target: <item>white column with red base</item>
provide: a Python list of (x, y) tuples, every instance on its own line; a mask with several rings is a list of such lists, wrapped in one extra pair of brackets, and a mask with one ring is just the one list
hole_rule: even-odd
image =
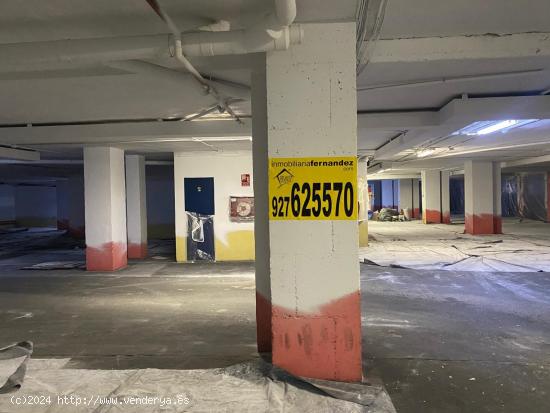
[(500, 193), (501, 189), (500, 177), (501, 177), (500, 165), (491, 162), (479, 161), (467, 161), (464, 168), (465, 190), (465, 232), (473, 235), (494, 234), (502, 233), (501, 207), (500, 203), (501, 195)]
[(358, 176), (357, 180), (358, 188), (358, 200), (359, 208), (358, 215), (359, 237), (359, 247), (367, 247), (369, 242), (368, 235), (368, 211), (370, 202), (368, 192), (368, 164), (367, 159), (362, 159), (358, 161)]
[(85, 147), (84, 153), (85, 201), (86, 249), (86, 266), (88, 271), (112, 271), (120, 269), (127, 265), (126, 201), (124, 157), (124, 151), (118, 148), (102, 147)]
[(502, 234), (502, 185), (501, 166), (499, 162), (494, 162), (493, 165), (493, 222), (494, 224), (493, 229), (495, 234)]
[(398, 204), (399, 210), (403, 210), (408, 209), (410, 210), (411, 217), (414, 217), (414, 210), (413, 183), (413, 179), (410, 178), (398, 179), (399, 196), (399, 200)]
[(412, 180), (412, 200), (413, 214), (413, 218), (417, 219), (421, 219), (422, 218), (421, 207), (420, 209), (421, 197), (420, 190), (421, 184), (420, 179), (416, 178), (415, 178), (413, 179)]
[(132, 259), (142, 259), (147, 257), (147, 218), (146, 195), (145, 162), (144, 156), (138, 155), (126, 155), (126, 196), (127, 218), (128, 257)]
[(426, 224), (438, 224), (442, 223), (441, 198), (441, 175), (439, 170), (425, 170), (421, 172), (422, 188), (422, 212), (423, 222)]
[(253, 76), (253, 148), (254, 154), (257, 315), (259, 349), (272, 351), (272, 362), (296, 375), (332, 380), (357, 381), (362, 379), (360, 287), (358, 251), (358, 220), (268, 220), (268, 158), (287, 158), (357, 156), (355, 23), (304, 24), (304, 39), (302, 45), (293, 45), (289, 51), (269, 52)]
[(440, 171), (441, 191), (441, 220), (443, 224), (451, 224), (450, 201), (450, 171)]

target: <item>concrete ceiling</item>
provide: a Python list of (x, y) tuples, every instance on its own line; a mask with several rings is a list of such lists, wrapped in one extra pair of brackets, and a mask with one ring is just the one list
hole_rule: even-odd
[[(426, 160), (414, 159), (413, 150), (445, 137), (473, 119), (466, 117), (457, 122), (447, 119), (425, 122), (427, 116), (440, 113), (452, 102), (467, 94), (473, 102), (476, 98), (517, 96), (526, 97), (547, 91), (550, 86), (550, 4), (547, 0), (464, 0), (456, 3), (433, 0), (389, 0), (379, 40), (370, 44), (367, 65), (357, 79), (359, 120), (358, 139), (359, 154), (374, 156), (373, 162), (389, 162), (396, 167), (401, 162), (414, 171), (426, 165), (459, 167), (464, 158), (475, 157), (507, 162), (550, 152), (546, 142), (550, 132), (548, 122), (541, 122), (533, 129), (519, 129), (505, 137), (511, 148), (504, 148), (496, 135), (490, 139), (476, 139), (463, 143), (447, 137), (445, 144), (454, 151)], [(55, 139), (60, 136), (69, 140), (72, 133), (83, 133), (79, 146), (108, 139), (126, 149), (169, 158), (169, 152), (176, 149), (199, 150), (209, 147), (197, 142), (154, 142), (150, 139), (176, 136), (180, 129), (167, 132), (155, 119), (189, 115), (213, 106), (212, 98), (196, 93), (194, 83), (173, 61), (158, 59), (150, 63), (174, 70), (179, 77), (162, 78), (102, 64), (37, 66), (10, 68), (12, 61), (0, 66), (0, 125), (10, 125), (75, 123), (112, 120), (139, 120), (149, 139), (131, 127), (140, 138), (132, 142), (114, 126), (110, 131), (91, 129), (74, 131), (69, 124), (27, 133), (12, 128), (0, 128), (0, 144), (23, 145), (43, 151), (43, 158), (80, 157), (80, 152)], [(2, 44), (167, 33), (166, 27), (143, 0), (11, 0), (0, 2), (0, 60)], [(160, 0), (184, 31), (222, 19), (229, 21), (234, 29), (246, 27), (273, 8), (271, 0)], [(356, 0), (297, 0), (298, 22), (349, 21), (355, 18)], [(249, 86), (251, 57), (193, 58), (193, 63), (205, 74)], [(204, 136), (214, 135), (222, 139), (226, 123), (208, 122), (213, 132), (203, 131)], [(488, 119), (498, 118), (499, 102), (485, 101)], [(219, 146), (238, 149), (249, 147), (249, 141), (230, 141)], [(234, 107), (241, 114), (250, 115), (250, 104), (245, 100)], [(537, 119), (550, 119), (550, 110), (542, 103)], [(227, 137), (250, 134), (249, 125), (239, 131), (229, 130)], [(392, 156), (383, 156), (389, 143), (392, 149)]]
[(532, 32), (550, 32), (550, 22), (548, 18), (550, 6), (547, 0), (470, 0), (452, 1), (430, 0), (389, 0), (381, 35), (382, 39), (468, 35), (483, 34), (502, 34)]

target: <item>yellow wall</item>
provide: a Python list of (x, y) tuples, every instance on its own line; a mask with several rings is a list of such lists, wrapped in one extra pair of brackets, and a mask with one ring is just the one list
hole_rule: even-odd
[(363, 221), (359, 222), (359, 247), (367, 247), (368, 245), (368, 221), (364, 220), (366, 221)]
[(255, 256), (254, 235), (253, 231), (242, 230), (230, 232), (226, 235), (226, 240), (223, 241), (218, 238), (215, 239), (215, 251), (216, 261), (231, 261), (250, 260), (254, 260)]
[(179, 262), (186, 262), (187, 260), (187, 252), (186, 237), (178, 236), (176, 238), (176, 261)]

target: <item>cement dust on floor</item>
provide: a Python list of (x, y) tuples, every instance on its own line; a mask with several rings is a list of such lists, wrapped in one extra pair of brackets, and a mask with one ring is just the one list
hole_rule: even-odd
[(382, 266), (401, 266), (418, 269), (442, 269), (454, 271), (474, 271), (535, 272), (539, 271), (550, 272), (550, 224), (537, 221), (510, 219), (503, 219), (503, 235), (492, 235), (474, 236), (464, 233), (464, 224), (447, 225), (439, 224), (424, 225), (421, 221), (399, 222), (385, 222), (369, 221), (369, 247), (360, 248), (359, 255), (361, 260), (365, 259)]
[[(547, 273), (477, 272), (404, 269), (361, 265), (364, 372), (367, 376), (382, 379), (399, 412), (550, 412), (550, 279)], [(0, 336), (5, 343), (31, 339), (35, 344), (34, 358), (69, 358), (68, 368), (101, 369), (135, 369), (140, 368), (185, 369), (224, 367), (257, 359), (256, 344), (254, 267), (252, 263), (214, 264), (176, 264), (169, 258), (131, 261), (127, 269), (113, 273), (90, 273), (78, 269), (47, 271), (17, 270), (25, 265), (47, 259), (49, 253), (62, 260), (64, 249), (27, 251), (23, 255), (0, 260)]]
[[(223, 367), (257, 357), (255, 335), (254, 280), (248, 277), (237, 278), (183, 277), (125, 277), (121, 271), (115, 276), (69, 276), (74, 270), (62, 271), (63, 276), (51, 276), (35, 271), (30, 276), (2, 277), (0, 284), (0, 335), (5, 343), (31, 339), (35, 344), (34, 358), (71, 357), (71, 365), (83, 368), (141, 368), (146, 367), (175, 368), (198, 368)], [(128, 272), (141, 265), (135, 264)]]
[(490, 412), (509, 413), (526, 412), (541, 413), (550, 411), (550, 276), (546, 273), (491, 273), (483, 272), (425, 271), (362, 265), (361, 270), (363, 312), (362, 316), (365, 372), (370, 375), (381, 377), (398, 412)]

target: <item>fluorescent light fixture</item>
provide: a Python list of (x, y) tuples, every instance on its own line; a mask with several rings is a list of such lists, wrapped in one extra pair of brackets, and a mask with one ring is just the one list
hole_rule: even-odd
[(492, 133), (506, 129), (518, 124), (520, 122), (517, 120), (505, 120), (492, 125), (486, 127), (482, 129), (477, 132), (477, 135), (484, 135)]
[(422, 158), (426, 157), (435, 153), (436, 149), (434, 148), (428, 148), (426, 149), (418, 150), (416, 154), (418, 158)]
[(475, 122), (453, 133), (453, 135), (481, 136), (498, 132), (505, 133), (513, 129), (538, 121), (540, 119), (512, 119), (508, 120), (488, 121), (481, 121)]
[(252, 137), (250, 136), (234, 136), (230, 137), (198, 137), (192, 138), (193, 141), (202, 142), (217, 142), (238, 141), (252, 141)]

